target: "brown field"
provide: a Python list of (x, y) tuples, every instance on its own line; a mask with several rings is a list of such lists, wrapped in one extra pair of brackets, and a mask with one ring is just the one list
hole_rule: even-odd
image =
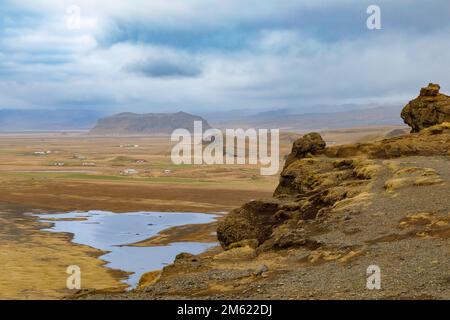
[(356, 143), (360, 143), (369, 142), (381, 139), (386, 137), (390, 137), (392, 133), (399, 132), (403, 131), (405, 134), (409, 132), (410, 128), (406, 126), (391, 126), (379, 127), (376, 126), (372, 127), (351, 128), (347, 129), (327, 130), (321, 132), (322, 137), (326, 141), (328, 146), (334, 145)]
[[(69, 293), (65, 288), (66, 268), (75, 261), (84, 269), (83, 288), (103, 289), (120, 286), (120, 280), (125, 274), (103, 267), (104, 262), (96, 258), (102, 253), (92, 248), (71, 243), (69, 234), (50, 234), (39, 231), (44, 225), (38, 223), (34, 217), (22, 214), (28, 212), (64, 212), (74, 210), (106, 210), (115, 212), (146, 211), (214, 212), (230, 210), (252, 199), (270, 197), (278, 182), (278, 175), (261, 176), (258, 167), (247, 165), (185, 165), (177, 166), (171, 163), (170, 156), (171, 145), (169, 137), (95, 137), (80, 133), (31, 133), (27, 134), (0, 134), (0, 257), (2, 272), (0, 276), (0, 298), (32, 299), (47, 298), (61, 298)], [(379, 138), (395, 128), (385, 127), (324, 132), (324, 138), (333, 144)], [(172, 229), (141, 245), (165, 244), (172, 238), (192, 239), (200, 242), (203, 233), (207, 238), (214, 226)], [(283, 133), (281, 137), (281, 169), (284, 156), (289, 153), (293, 142), (298, 135)], [(138, 174), (123, 174), (124, 169), (136, 169)]]

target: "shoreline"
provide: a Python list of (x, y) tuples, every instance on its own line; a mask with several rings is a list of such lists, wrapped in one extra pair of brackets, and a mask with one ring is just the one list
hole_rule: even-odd
[(35, 210), (22, 206), (1, 203), (0, 205), (0, 221), (3, 225), (0, 229), (0, 257), (2, 261), (3, 272), (0, 276), (0, 284), (2, 288), (0, 299), (63, 299), (72, 293), (64, 286), (68, 276), (66, 269), (75, 259), (83, 270), (83, 281), (85, 286), (90, 288), (95, 287), (102, 290), (106, 288), (117, 290), (126, 289), (121, 281), (129, 276), (124, 271), (106, 267), (107, 261), (99, 258), (106, 253), (99, 249), (72, 242), (73, 234), (67, 233), (56, 233), (46, 232), (42, 230), (49, 227), (51, 223), (40, 222), (38, 217), (29, 214)]
[[(106, 266), (111, 261), (103, 260), (101, 257), (110, 252), (87, 245), (73, 242), (74, 234), (69, 232), (53, 232), (43, 230), (54, 227), (53, 221), (40, 221), (40, 218), (35, 214), (62, 214), (61, 210), (55, 210), (31, 209), (27, 206), (1, 202), (2, 212), (6, 210), (11, 212), (29, 228), (40, 237), (58, 239), (64, 243), (57, 251), (67, 251), (68, 255), (74, 252), (83, 251), (86, 258), (91, 258), (95, 260), (91, 265), (92, 268), (96, 265), (111, 277), (112, 283), (103, 276), (100, 276), (99, 271), (94, 272), (92, 275), (98, 274), (100, 282), (104, 279), (105, 284), (111, 283), (105, 286), (91, 286), (76, 292), (71, 292), (68, 290), (62, 290), (67, 292), (61, 294), (61, 288), (56, 287), (44, 295), (53, 299), (68, 299), (81, 293), (118, 293), (134, 289), (124, 282), (132, 273)], [(129, 246), (141, 247), (148, 246), (165, 246), (171, 243), (187, 241), (190, 242), (217, 242), (216, 238), (210, 234), (217, 222), (215, 221), (210, 223), (194, 225), (186, 225), (167, 228), (150, 237), (139, 242), (130, 244)], [(8, 289), (6, 287), (2, 298), (15, 297), (7, 293)], [(67, 275), (61, 271), (61, 277), (64, 279)], [(183, 230), (182, 234), (176, 235), (179, 230)], [(20, 263), (20, 259), (16, 259), (15, 263)], [(32, 297), (38, 299), (41, 295)], [(171, 213), (175, 211), (165, 211)], [(164, 241), (160, 240), (164, 237)]]
[[(161, 230), (154, 234), (136, 242), (130, 242), (126, 240), (124, 244), (118, 245), (113, 245), (113, 247), (133, 247), (138, 248), (161, 247), (170, 246), (181, 243), (187, 243), (198, 244), (203, 243), (216, 246), (218, 243), (215, 232), (218, 221), (224, 216), (211, 213), (209, 215), (214, 219), (212, 222), (202, 223), (188, 223), (181, 225), (170, 226)], [(107, 265), (114, 264), (114, 260), (110, 260), (102, 257), (114, 252), (109, 250), (105, 250), (93, 245), (86, 243), (75, 241), (76, 233), (68, 231), (64, 231), (60, 229), (57, 232), (57, 222), (69, 222), (67, 221), (79, 222), (88, 221), (91, 216), (81, 217), (59, 218), (56, 215), (75, 214), (86, 214), (89, 212), (75, 211), (74, 212), (53, 214), (49, 213), (41, 213), (38, 215), (34, 213), (26, 213), (38, 219), (37, 222), (41, 225), (40, 231), (45, 232), (61, 234), (65, 234), (72, 244), (86, 246), (98, 252), (95, 257), (103, 262), (103, 266), (115, 272), (119, 272), (121, 275), (118, 280), (122, 282), (130, 280), (130, 276), (135, 273), (116, 266), (114, 268)], [(198, 214), (202, 215), (207, 213), (177, 212), (152, 212), (123, 212), (119, 213), (107, 212), (103, 212), (106, 214), (121, 215), (146, 213), (159, 214), (172, 214), (185, 215)], [(122, 230), (122, 232), (130, 232), (133, 230)], [(101, 213), (99, 211), (91, 210), (97, 214)], [(131, 285), (128, 289), (135, 289)], [(46, 218), (47, 214), (53, 217)], [(168, 264), (174, 263), (171, 260)], [(162, 266), (160, 269), (153, 270), (162, 270)], [(144, 274), (150, 271), (147, 270)]]

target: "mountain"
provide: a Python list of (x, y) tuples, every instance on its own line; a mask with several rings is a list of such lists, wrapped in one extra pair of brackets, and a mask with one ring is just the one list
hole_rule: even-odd
[(201, 117), (183, 112), (171, 113), (155, 113), (139, 114), (128, 112), (126, 112), (99, 119), (96, 126), (88, 133), (98, 135), (125, 135), (148, 134), (170, 134), (177, 129), (187, 129), (191, 132), (193, 132), (194, 121), (202, 121), (203, 125), (203, 130), (211, 128), (210, 127), (206, 120)]
[(98, 118), (104, 116), (104, 113), (88, 110), (60, 110), (40, 109), (36, 110), (24, 109), (20, 110), (14, 109), (0, 109), (0, 131), (4, 132), (19, 131), (48, 131), (71, 130), (86, 130), (90, 128), (94, 125)]

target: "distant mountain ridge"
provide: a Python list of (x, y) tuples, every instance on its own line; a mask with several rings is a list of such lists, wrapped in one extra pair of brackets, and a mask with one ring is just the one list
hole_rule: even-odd
[(381, 107), (374, 107), (370, 108), (345, 111), (320, 113), (295, 113), (295, 110), (287, 109), (281, 109), (262, 112), (244, 116), (243, 117), (224, 121), (210, 119), (213, 126), (217, 126), (221, 128), (228, 127), (261, 128), (278, 128), (291, 131), (297, 131), (320, 130), (344, 128), (372, 126), (401, 125), (402, 121), (399, 117), (401, 110), (401, 106), (385, 106)]
[(96, 135), (118, 135), (161, 134), (170, 134), (177, 129), (186, 129), (193, 133), (194, 127), (194, 121), (201, 121), (203, 126), (203, 130), (209, 129), (210, 127), (207, 121), (201, 117), (184, 112), (170, 113), (153, 113), (139, 114), (130, 112), (126, 112), (99, 119), (95, 127), (90, 130), (89, 134)]
[(203, 121), (203, 130), (207, 129), (211, 126), (218, 128), (279, 128), (284, 130), (300, 132), (311, 130), (317, 131), (331, 129), (372, 126), (401, 125), (402, 121), (399, 117), (402, 105), (384, 106), (365, 108), (355, 105), (353, 110), (344, 111), (342, 106), (336, 106), (337, 112), (324, 112), (318, 107), (316, 113), (302, 113), (295, 109), (277, 109), (260, 111), (248, 109), (222, 110), (213, 110), (194, 115), (185, 112), (169, 113), (151, 113), (139, 114), (131, 112), (120, 113), (112, 116), (110, 112), (95, 110), (87, 110), (65, 109), (60, 110), (40, 109), (0, 109), (0, 132), (91, 130), (90, 134), (117, 134), (121, 135), (130, 134), (170, 134), (175, 128), (185, 128), (191, 131), (194, 120)]
[(82, 130), (88, 130), (94, 125), (99, 117), (105, 116), (105, 112), (91, 110), (67, 109), (60, 110), (42, 109), (0, 109), (0, 132), (38, 131), (59, 131)]

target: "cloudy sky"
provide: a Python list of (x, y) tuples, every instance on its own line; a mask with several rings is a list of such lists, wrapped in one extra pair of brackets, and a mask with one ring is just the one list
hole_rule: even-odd
[[(295, 108), (300, 111), (312, 105), (358, 103), (403, 103), (417, 94), (419, 88), (431, 81), (440, 83), (444, 91), (450, 92), (450, 2), (446, 0), (370, 0), (169, 0), (0, 0), (0, 108), (71, 108), (147, 112), (217, 110), (249, 108), (263, 110), (275, 108)], [(366, 27), (367, 7), (376, 3), (381, 9), (382, 30), (370, 30)], [(80, 29), (70, 18), (73, 4), (81, 9)]]

